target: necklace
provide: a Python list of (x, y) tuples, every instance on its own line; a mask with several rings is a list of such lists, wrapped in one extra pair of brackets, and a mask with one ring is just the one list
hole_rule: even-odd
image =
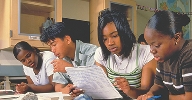
[(124, 58), (122, 57), (124, 56), (121, 56), (113, 55), (112, 62), (114, 62), (113, 65), (113, 70), (119, 73), (126, 73), (127, 71), (127, 70), (129, 63), (128, 59)]
[[(109, 61), (112, 56), (111, 62), (110, 60), (109, 63), (109, 67), (111, 63), (111, 68), (116, 72), (121, 73), (119, 74), (124, 74), (129, 72), (128, 69), (129, 62), (131, 61), (131, 53), (128, 58), (126, 58), (121, 55), (122, 56), (112, 55), (109, 59)], [(139, 46), (141, 45), (137, 45), (136, 52), (136, 65), (138, 68), (138, 60)]]

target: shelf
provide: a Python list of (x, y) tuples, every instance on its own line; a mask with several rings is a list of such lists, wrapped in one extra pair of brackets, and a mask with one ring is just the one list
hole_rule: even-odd
[(44, 3), (35, 2), (29, 1), (21, 1), (21, 9), (29, 10), (41, 12), (50, 12), (54, 11), (54, 6), (53, 5), (49, 5)]

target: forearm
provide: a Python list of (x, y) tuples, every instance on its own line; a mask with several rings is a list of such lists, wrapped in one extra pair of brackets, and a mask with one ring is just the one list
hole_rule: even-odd
[[(138, 88), (130, 87), (131, 91), (130, 89), (127, 93), (129, 93), (127, 95), (132, 98), (135, 99), (137, 98), (137, 100), (145, 100), (150, 97), (155, 95), (158, 93), (161, 93), (159, 92), (165, 88), (160, 87), (157, 85), (153, 85), (150, 89), (144, 88)], [(162, 100), (168, 100), (168, 97), (163, 96), (163, 97), (161, 95), (161, 98), (163, 98)], [(165, 97), (167, 99), (164, 99)], [(158, 94), (159, 95), (161, 94)]]
[(165, 90), (164, 86), (158, 85), (159, 84), (154, 84), (150, 89), (148, 93), (147, 91), (147, 93), (155, 95), (158, 95), (162, 93), (163, 91), (164, 90)]
[(56, 88), (55, 86), (55, 92), (61, 92), (62, 88), (63, 87), (58, 87)]
[(170, 93), (169, 98), (169, 100), (185, 100), (185, 95), (184, 94), (180, 95), (171, 95)]
[(69, 94), (72, 88), (73, 88), (73, 84), (64, 84), (66, 85), (62, 84), (57, 84), (55, 87), (56, 92), (62, 92), (64, 94)]
[(130, 97), (136, 99), (137, 97), (146, 93), (150, 90), (148, 89), (144, 89), (140, 88), (130, 87), (130, 89), (128, 93), (126, 94)]
[(155, 84), (151, 87), (139, 87), (141, 88), (130, 87), (130, 89), (127, 93), (128, 96), (132, 98), (137, 98), (139, 96), (147, 93), (155, 95), (161, 93), (161, 92), (164, 88), (165, 87)]
[(32, 84), (28, 84), (29, 88), (29, 90), (32, 90), (30, 91), (39, 93), (48, 92), (53, 92), (54, 90), (54, 86), (52, 84), (42, 85), (37, 86), (37, 85)]
[(165, 86), (163, 85), (154, 84), (146, 94), (153, 96), (157, 95), (155, 96), (157, 96), (161, 95), (161, 100), (168, 100), (169, 98), (169, 92)]
[(66, 85), (64, 84), (56, 83), (55, 86), (55, 91), (57, 92), (61, 92), (62, 90)]

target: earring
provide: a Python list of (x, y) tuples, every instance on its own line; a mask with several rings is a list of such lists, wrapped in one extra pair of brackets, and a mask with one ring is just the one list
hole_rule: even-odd
[(177, 42), (175, 42), (175, 45), (177, 45)]

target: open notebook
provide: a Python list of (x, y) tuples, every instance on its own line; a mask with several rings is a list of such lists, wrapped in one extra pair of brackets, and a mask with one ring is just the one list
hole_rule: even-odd
[(69, 75), (74, 85), (78, 87), (77, 88), (83, 89), (87, 95), (91, 96), (94, 99), (107, 99), (122, 98), (122, 97), (112, 84), (105, 73), (102, 68), (94, 65), (95, 66), (85, 67), (87, 66), (71, 67), (66, 67), (67, 74)]

